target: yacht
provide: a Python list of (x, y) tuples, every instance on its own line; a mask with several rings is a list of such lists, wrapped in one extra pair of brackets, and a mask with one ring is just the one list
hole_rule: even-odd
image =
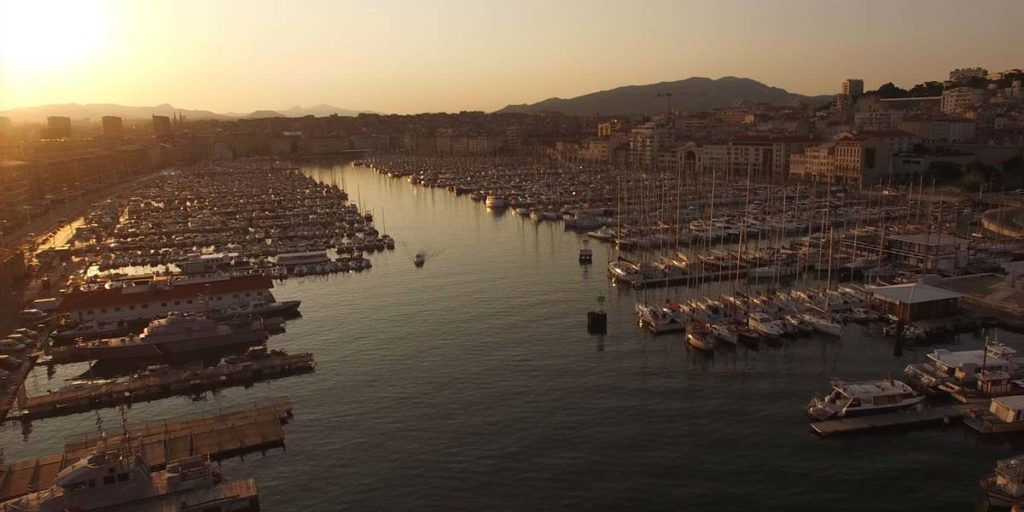
[(751, 313), (748, 318), (748, 327), (765, 337), (770, 338), (779, 338), (785, 333), (778, 321), (772, 319), (766, 313)]
[(85, 359), (96, 360), (137, 358), (172, 355), (199, 350), (233, 345), (250, 344), (259, 344), (265, 342), (268, 336), (261, 319), (242, 318), (229, 322), (219, 323), (206, 315), (184, 314), (173, 312), (165, 318), (153, 320), (140, 335), (77, 342), (73, 345), (72, 353)]
[(808, 413), (814, 420), (823, 420), (831, 418), (842, 418), (858, 415), (887, 412), (912, 407), (922, 402), (925, 397), (903, 382), (890, 379), (858, 382), (844, 382), (838, 379), (832, 379), (832, 392), (823, 398), (819, 396), (813, 397), (808, 405)]
[(591, 231), (586, 233), (588, 237), (604, 241), (609, 241), (616, 237), (616, 233), (614, 229), (604, 226), (595, 231)]
[(201, 455), (170, 462), (164, 471), (152, 472), (141, 456), (126, 449), (94, 452), (57, 473), (53, 484), (47, 489), (0, 503), (0, 512), (61, 512), (65, 511), (144, 512), (154, 511), (167, 512), (201, 511), (206, 512), (255, 512), (259, 510), (259, 499), (254, 479), (224, 482), (207, 457)]

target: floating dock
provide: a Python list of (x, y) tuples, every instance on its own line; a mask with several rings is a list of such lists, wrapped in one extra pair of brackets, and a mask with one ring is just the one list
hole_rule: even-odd
[(11, 419), (28, 420), (44, 418), (143, 401), (148, 401), (183, 394), (190, 394), (314, 371), (315, 364), (311, 353), (291, 354), (280, 352), (271, 352), (263, 356), (245, 359), (239, 362), (198, 369), (167, 368), (157, 372), (135, 376), (112, 382), (68, 388), (43, 395), (23, 398)]
[(817, 435), (826, 436), (859, 433), (880, 430), (899, 428), (906, 428), (931, 424), (948, 422), (962, 418), (972, 411), (978, 409), (980, 405), (957, 404), (937, 407), (929, 407), (919, 410), (913, 410), (822, 421), (811, 423), (811, 428)]
[[(147, 423), (144, 427), (129, 430), (128, 439), (136, 446), (153, 471), (163, 469), (168, 462), (195, 455), (208, 454), (213, 461), (284, 446), (283, 425), (292, 417), (290, 401), (277, 401), (223, 412), (213, 416), (206, 416), (187, 420)], [(123, 446), (124, 434), (102, 438), (91, 436), (81, 436), (66, 441), (64, 453), (20, 461), (0, 466), (0, 501), (21, 496), (50, 486), (59, 471), (87, 455), (100, 446)]]

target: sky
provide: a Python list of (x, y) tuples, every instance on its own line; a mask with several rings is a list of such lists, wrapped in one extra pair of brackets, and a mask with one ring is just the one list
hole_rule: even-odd
[(552, 97), (569, 97), (620, 86), (677, 80), (695, 76), (741, 76), (803, 94), (832, 94), (845, 78), (864, 78), (868, 90), (890, 81), (904, 87), (928, 80), (943, 80), (952, 68), (981, 66), (993, 71), (1024, 66), (1024, 0), (617, 0), (0, 0), (0, 110), (54, 103), (117, 103), (136, 107), (170, 103), (176, 107), (238, 113), (327, 103), (338, 107), (392, 113), (492, 111), (511, 103), (531, 103)]

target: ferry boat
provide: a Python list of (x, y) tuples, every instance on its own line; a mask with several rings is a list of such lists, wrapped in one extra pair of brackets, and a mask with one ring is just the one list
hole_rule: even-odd
[(141, 456), (125, 449), (94, 452), (57, 473), (54, 483), (47, 489), (0, 503), (0, 512), (61, 512), (65, 511), (144, 512), (255, 512), (259, 510), (259, 497), (254, 479), (225, 482), (212, 465), (208, 456), (201, 455), (170, 462), (164, 471), (152, 472)]
[(995, 471), (982, 478), (979, 482), (986, 495), (989, 507), (991, 508), (1008, 509), (1024, 501), (1024, 455), (1017, 456), (997, 461)]
[(815, 395), (808, 405), (807, 413), (812, 419), (819, 420), (848, 417), (858, 415), (888, 412), (912, 407), (921, 403), (925, 397), (903, 382), (890, 379), (847, 383), (837, 379), (832, 379), (832, 392), (823, 398)]
[(266, 341), (268, 336), (261, 319), (243, 318), (231, 322), (219, 323), (206, 315), (186, 315), (178, 313), (171, 313), (165, 318), (152, 321), (141, 334), (134, 336), (76, 342), (72, 349), (72, 355), (93, 360), (125, 359), (172, 355), (193, 351), (232, 345), (251, 344), (260, 344)]
[(1001, 371), (1013, 376), (1017, 376), (1018, 368), (1015, 350), (1001, 343), (992, 341), (986, 344), (986, 348), (981, 350), (951, 351), (944, 349), (936, 349), (926, 355), (928, 362), (909, 364), (903, 371), (912, 385), (928, 393), (942, 394), (948, 392), (949, 387), (943, 385), (954, 384), (962, 387), (972, 386), (983, 371)]

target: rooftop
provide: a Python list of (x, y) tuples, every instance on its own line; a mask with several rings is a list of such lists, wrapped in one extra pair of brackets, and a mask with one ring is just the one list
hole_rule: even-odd
[(961, 294), (935, 287), (918, 283), (908, 283), (888, 286), (869, 288), (875, 298), (888, 302), (898, 303), (915, 304), (944, 300), (955, 299), (959, 299)]

